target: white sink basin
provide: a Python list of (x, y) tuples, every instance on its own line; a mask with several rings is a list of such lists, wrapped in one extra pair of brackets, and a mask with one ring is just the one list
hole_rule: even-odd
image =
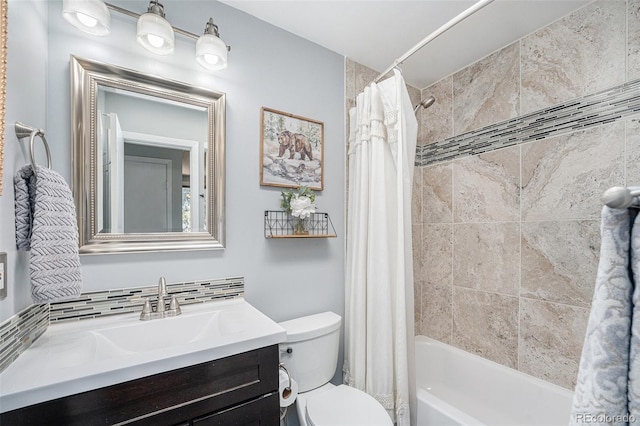
[(204, 362), (210, 361), (283, 342), (287, 336), (285, 330), (252, 306), (242, 298), (230, 300), (184, 305), (180, 316), (144, 321), (139, 321), (139, 313), (116, 315), (104, 318), (52, 324), (45, 333), (0, 375), (0, 413), (45, 401)]
[(139, 321), (128, 324), (90, 331), (96, 340), (96, 355), (102, 358), (157, 350), (174, 346), (179, 346), (191, 344), (201, 341), (209, 341), (214, 342), (216, 338), (220, 336), (220, 311), (213, 311), (190, 315), (183, 315), (147, 321)]

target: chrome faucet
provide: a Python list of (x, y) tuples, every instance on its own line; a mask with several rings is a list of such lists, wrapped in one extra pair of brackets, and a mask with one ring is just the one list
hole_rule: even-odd
[(165, 277), (160, 277), (158, 284), (158, 296), (155, 312), (152, 307), (151, 302), (147, 297), (144, 304), (140, 317), (141, 321), (180, 315), (181, 311), (177, 298), (174, 296), (171, 297), (168, 310), (166, 307), (165, 299), (168, 295), (166, 281)]

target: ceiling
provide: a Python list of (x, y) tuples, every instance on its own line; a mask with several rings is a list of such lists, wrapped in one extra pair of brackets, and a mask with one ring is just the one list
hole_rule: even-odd
[[(226, 4), (318, 44), (380, 72), (388, 67), (399, 57), (425, 37), (472, 5), (473, 1), (459, 0), (220, 0)], [(401, 66), (406, 82), (415, 87), (423, 88), (535, 30), (546, 25), (583, 6), (591, 0), (496, 0), (421, 49)]]

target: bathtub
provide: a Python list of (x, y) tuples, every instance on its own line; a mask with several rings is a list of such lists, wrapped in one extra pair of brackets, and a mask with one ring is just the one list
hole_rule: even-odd
[(513, 426), (538, 425), (565, 425), (569, 423), (573, 392), (555, 385), (423, 336), (416, 336), (417, 426), (480, 425), (503, 425)]

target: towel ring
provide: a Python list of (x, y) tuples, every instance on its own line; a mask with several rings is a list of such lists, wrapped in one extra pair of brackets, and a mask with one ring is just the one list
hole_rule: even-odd
[(16, 136), (20, 139), (27, 137), (30, 137), (29, 146), (29, 151), (30, 159), (34, 174), (36, 173), (36, 164), (34, 152), (35, 151), (34, 146), (36, 136), (40, 137), (44, 145), (46, 153), (47, 159), (47, 168), (51, 168), (52, 165), (50, 149), (48, 144), (43, 130), (32, 127), (20, 122), (15, 122), (15, 128)]

